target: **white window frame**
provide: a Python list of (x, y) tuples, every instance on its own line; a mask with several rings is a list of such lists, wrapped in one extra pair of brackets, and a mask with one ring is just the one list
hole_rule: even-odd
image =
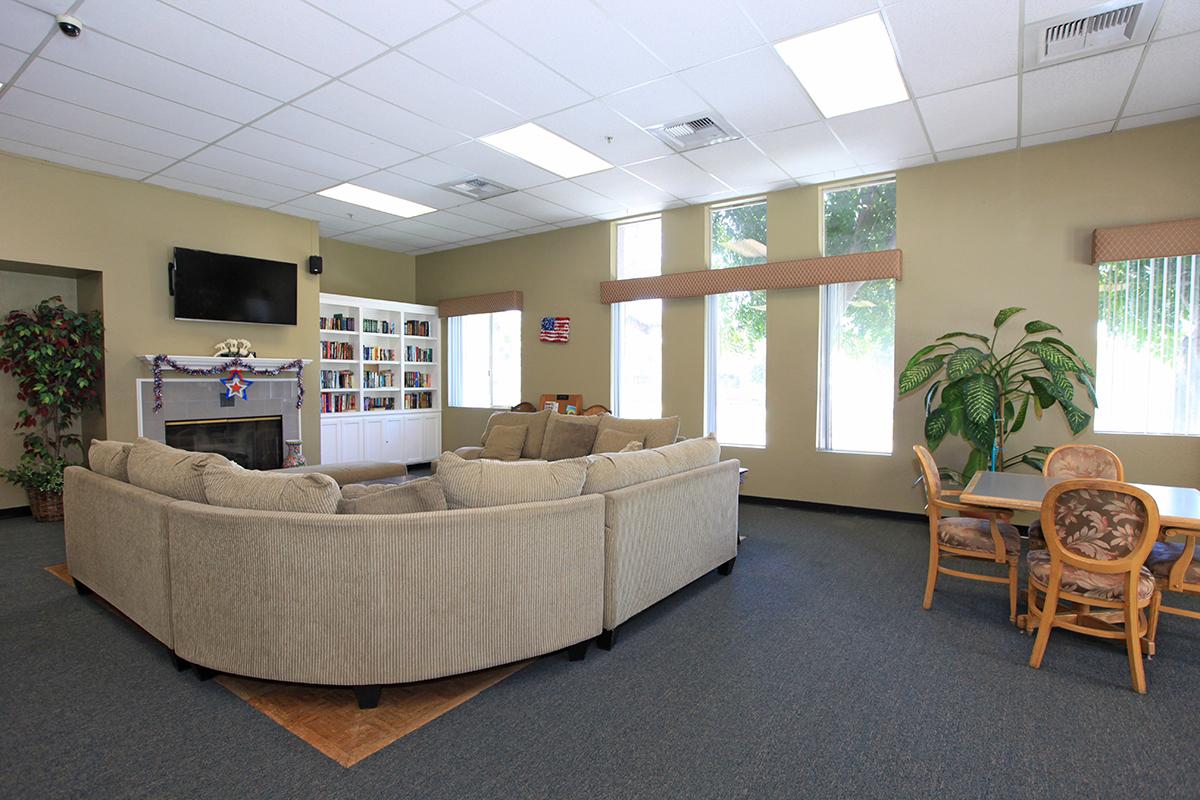
[[(620, 392), (621, 340), (625, 307), (625, 303), (615, 303), (610, 306), (611, 310), (611, 330), (610, 397), (613, 416), (620, 416), (621, 412)], [(642, 216), (621, 220), (612, 227), (613, 273), (615, 278), (620, 279), (617, 246), (620, 226), (644, 222), (657, 219), (661, 222), (661, 213)], [(660, 250), (659, 272), (660, 276), (662, 263)], [(661, 394), (661, 373), (660, 375), (660, 398)]]
[[(480, 406), (465, 405), (461, 401), (463, 375), (461, 354), (464, 343), (462, 339), (462, 316), (453, 316), (448, 319), (448, 367), (447, 371), (448, 383), (448, 405), (452, 407), (467, 408), (479, 408)], [(492, 377), (495, 369), (494, 362), (495, 355), (492, 339), (493, 325), (490, 319), (496, 312), (470, 316), (489, 316), (487, 351), (488, 355), (488, 392), (491, 405), (481, 408), (502, 409), (510, 408), (510, 404), (496, 404), (493, 394), (494, 384)], [(518, 370), (522, 360), (518, 359)], [(516, 310), (521, 315), (523, 321), (523, 312)]]

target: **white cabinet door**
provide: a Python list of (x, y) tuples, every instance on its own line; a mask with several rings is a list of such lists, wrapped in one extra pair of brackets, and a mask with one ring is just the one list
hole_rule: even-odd
[(324, 465), (338, 462), (338, 446), (339, 438), (338, 433), (339, 425), (338, 420), (330, 419), (322, 419), (320, 425), (320, 460)]
[(346, 462), (363, 460), (363, 420), (359, 418), (339, 420), (338, 453), (338, 461)]
[(402, 445), (401, 449), (402, 459), (405, 463), (413, 463), (421, 461), (423, 432), (421, 425), (421, 418), (416, 416), (405, 416), (402, 420)]
[(385, 419), (374, 418), (362, 420), (363, 435), (362, 446), (363, 459), (374, 461), (390, 460), (385, 454)]
[(403, 437), (403, 422), (401, 416), (387, 417), (381, 421), (382, 427), (382, 451), (381, 460), (388, 461), (405, 461)]
[(422, 461), (429, 461), (440, 455), (441, 429), (441, 414), (432, 414), (423, 417), (423, 427), (422, 444), (423, 450)]

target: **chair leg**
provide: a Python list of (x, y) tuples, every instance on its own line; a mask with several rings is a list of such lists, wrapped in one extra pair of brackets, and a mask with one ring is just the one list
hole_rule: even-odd
[(736, 556), (723, 563), (717, 567), (717, 572), (723, 576), (727, 576), (732, 573), (736, 559)]
[(570, 662), (583, 661), (586, 656), (587, 650), (591, 640), (586, 640), (567, 647), (568, 658)]
[(604, 629), (597, 639), (598, 647), (603, 650), (612, 651), (617, 639), (617, 629), (615, 628), (610, 630)]
[(935, 543), (931, 543), (927, 579), (923, 603), (923, 608), (927, 610), (931, 608), (938, 573), (939, 551)]
[(375, 709), (379, 705), (382, 689), (382, 685), (363, 685), (361, 686), (354, 686), (353, 689), (359, 710)]
[(1162, 596), (1162, 591), (1156, 588), (1149, 610), (1149, 616), (1146, 637), (1149, 653), (1151, 656), (1155, 654), (1157, 628), (1161, 612)]
[(1131, 675), (1132, 689), (1140, 694), (1146, 694), (1146, 683), (1143, 666), (1139, 630), (1139, 614), (1137, 604), (1137, 595), (1138, 577), (1137, 573), (1130, 573), (1126, 586), (1124, 617), (1127, 651)]
[(1037, 617), (1035, 613), (1037, 595), (1037, 591), (1031, 582), (1027, 582), (1027, 606), (1025, 618), (1025, 634), (1032, 634), (1036, 627)]
[(1009, 572), (1008, 576), (1009, 584), (1010, 618), (1010, 622), (1015, 624), (1017, 620), (1018, 592), (1018, 565), (1016, 561), (1009, 562)]
[(1051, 576), (1038, 624), (1037, 636), (1030, 660), (1030, 666), (1034, 668), (1040, 668), (1048, 642), (1057, 608), (1061, 572), (1055, 571)]

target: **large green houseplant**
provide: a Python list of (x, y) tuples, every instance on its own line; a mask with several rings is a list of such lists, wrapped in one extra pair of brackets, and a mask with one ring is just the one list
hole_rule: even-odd
[(72, 431), (83, 410), (99, 406), (99, 384), (102, 368), (103, 346), (103, 325), (98, 312), (81, 313), (64, 306), (61, 297), (55, 296), (41, 302), (31, 310), (13, 310), (0, 323), (0, 371), (12, 374), (17, 384), (17, 398), (26, 404), (18, 414), (14, 429), (24, 431), (22, 455), (15, 467), (0, 469), (0, 476), (27, 491), (36, 518), (43, 519), (60, 519), (63, 472), (75, 450), (82, 462), (82, 445), (80, 436)]
[(920, 349), (909, 359), (898, 380), (901, 398), (932, 382), (924, 393), (925, 437), (930, 450), (935, 450), (947, 435), (961, 436), (972, 448), (962, 471), (943, 469), (945, 477), (965, 483), (980, 469), (1002, 471), (1021, 464), (1039, 470), (1052, 447), (1038, 445), (1014, 454), (1006, 451), (1007, 440), (1025, 426), (1031, 410), (1039, 420), (1044, 411), (1058, 405), (1074, 435), (1084, 430), (1092, 419), (1075, 395), (1075, 384), (1084, 390), (1088, 402), (1095, 408), (1094, 370), (1073, 346), (1049, 333), (1062, 333), (1057, 326), (1038, 319), (1026, 323), (1021, 338), (1006, 352), (997, 352), (998, 337), (1006, 323), (1025, 308), (1008, 307), (996, 314), (991, 335), (958, 331), (941, 335), (935, 342)]

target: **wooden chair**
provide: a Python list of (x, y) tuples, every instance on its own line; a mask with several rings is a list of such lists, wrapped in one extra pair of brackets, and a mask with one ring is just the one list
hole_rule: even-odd
[(581, 416), (588, 416), (608, 414), (612, 413), (605, 405), (595, 404), (583, 409), (580, 413)]
[[(1185, 594), (1200, 595), (1200, 561), (1196, 557), (1200, 552), (1197, 546), (1197, 539), (1200, 535), (1200, 531), (1175, 529), (1165, 529), (1164, 538), (1182, 535), (1184, 542), (1162, 541), (1155, 543), (1147, 559), (1147, 565), (1157, 582), (1157, 608), (1159, 612), (1200, 620), (1200, 612), (1181, 608), (1161, 605), (1162, 592), (1167, 591)], [(1157, 613), (1151, 617), (1149, 629), (1146, 636), (1150, 654), (1154, 653), (1158, 619)]]
[[(930, 553), (923, 608), (931, 608), (937, 577), (942, 574), (978, 581), (1007, 584), (1009, 588), (1010, 620), (1016, 622), (1020, 544), (1018, 529), (1009, 523), (1011, 512), (981, 508), (953, 501), (962, 490), (942, 490), (939, 470), (929, 450), (920, 444), (913, 447), (920, 463), (927, 493), (927, 509), (930, 531)], [(1007, 577), (974, 573), (941, 566), (942, 557), (951, 557), (989, 560), (1007, 567)], [(942, 511), (958, 512), (960, 516), (942, 517)]]
[[(1047, 456), (1043, 464), (1043, 474), (1048, 477), (1081, 478), (1095, 478), (1119, 481), (1124, 481), (1123, 463), (1115, 453), (1103, 447), (1087, 444), (1067, 444), (1056, 448)], [(1046, 549), (1040, 518), (1030, 524), (1028, 532), (1030, 549)]]
[[(1157, 538), (1160, 517), (1154, 498), (1139, 488), (1118, 481), (1098, 479), (1074, 479), (1058, 484), (1047, 493), (1041, 507), (1042, 528), (1048, 532), (1046, 550), (1030, 550), (1027, 556), (1029, 591), (1029, 625), (1039, 628), (1030, 661), (1030, 667), (1040, 668), (1052, 629), (1057, 627), (1101, 638), (1125, 640), (1133, 689), (1139, 693), (1146, 693), (1141, 640), (1155, 619), (1160, 595), (1145, 562)], [(1069, 600), (1087, 611), (1057, 614), (1060, 600)], [(1038, 593), (1046, 597), (1042, 609), (1035, 605)], [(1092, 607), (1113, 611), (1094, 613)]]
[(515, 412), (536, 412), (537, 408), (532, 403), (524, 401), (510, 408), (510, 411)]

